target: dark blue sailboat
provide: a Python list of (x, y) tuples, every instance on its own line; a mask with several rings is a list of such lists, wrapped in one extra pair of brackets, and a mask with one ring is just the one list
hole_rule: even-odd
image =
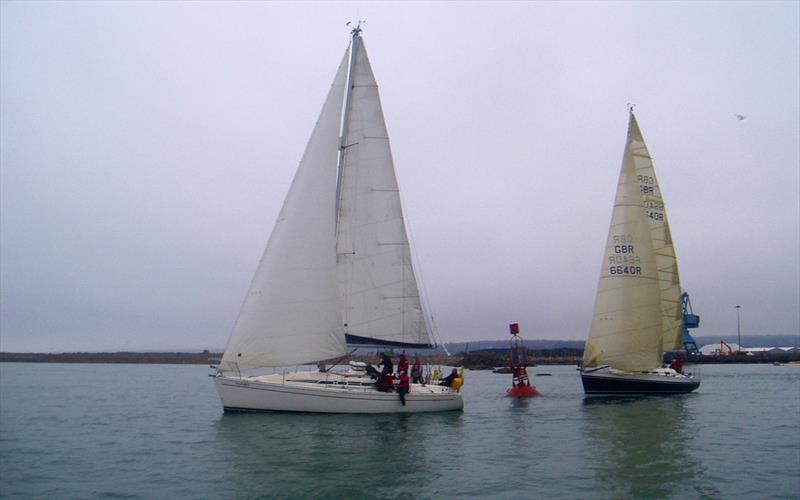
[(685, 317), (676, 256), (663, 199), (650, 156), (635, 117), (631, 110), (627, 139), (607, 242), (603, 260), (590, 333), (586, 344), (581, 371), (585, 395), (652, 394), (690, 393), (700, 385), (694, 376), (683, 373), (681, 367), (662, 367), (663, 352), (682, 348)]

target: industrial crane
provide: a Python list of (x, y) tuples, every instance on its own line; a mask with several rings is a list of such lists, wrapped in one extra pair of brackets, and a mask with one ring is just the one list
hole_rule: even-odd
[(691, 329), (699, 327), (700, 321), (699, 315), (693, 314), (688, 292), (683, 292), (682, 297), (683, 329), (683, 345), (686, 352), (689, 355), (699, 354), (699, 349), (694, 339), (689, 332), (689, 329)]

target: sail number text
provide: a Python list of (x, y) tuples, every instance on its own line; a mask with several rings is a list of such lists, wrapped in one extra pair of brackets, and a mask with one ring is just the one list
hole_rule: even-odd
[(614, 275), (641, 275), (640, 258), (635, 255), (635, 248), (632, 235), (613, 235), (614, 244), (613, 249), (614, 253), (609, 256), (609, 274)]
[(609, 266), (609, 273), (612, 275), (641, 275), (641, 266)]
[(655, 194), (655, 178), (651, 176), (642, 175), (638, 175), (637, 178), (640, 184), (641, 194), (647, 195)]
[(645, 211), (648, 217), (656, 221), (664, 221), (664, 206), (663, 202), (647, 200), (644, 204)]
[(640, 184), (641, 193), (645, 195), (650, 194), (655, 194), (655, 189), (654, 187), (655, 181), (654, 177), (650, 176), (642, 175), (638, 175), (637, 178)]

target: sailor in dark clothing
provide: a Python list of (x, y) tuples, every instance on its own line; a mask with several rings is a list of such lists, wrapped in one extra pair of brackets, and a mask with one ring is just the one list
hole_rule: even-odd
[(391, 374), (382, 374), (378, 379), (376, 383), (376, 387), (378, 391), (385, 392), (390, 392), (394, 390), (394, 385), (393, 378)]
[(444, 386), (451, 387), (453, 383), (453, 380), (459, 376), (457, 368), (453, 368), (450, 374), (442, 379), (439, 384), (439, 385)]
[(384, 375), (389, 374), (389, 375), (393, 374), (393, 364), (388, 354), (384, 352), (382, 355), (381, 361), (378, 365), (379, 367), (383, 366), (381, 373)]

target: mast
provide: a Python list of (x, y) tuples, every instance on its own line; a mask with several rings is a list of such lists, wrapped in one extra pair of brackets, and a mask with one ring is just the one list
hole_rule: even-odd
[(345, 150), (347, 146), (345, 143), (348, 134), (350, 102), (354, 85), (353, 82), (353, 76), (358, 46), (357, 41), (362, 30), (360, 27), (363, 21), (359, 20), (356, 26), (351, 32), (350, 61), (347, 78), (347, 87), (343, 109), (343, 117), (338, 158), (335, 217), (337, 222), (337, 233), (340, 210), (340, 205), (344, 159)]

